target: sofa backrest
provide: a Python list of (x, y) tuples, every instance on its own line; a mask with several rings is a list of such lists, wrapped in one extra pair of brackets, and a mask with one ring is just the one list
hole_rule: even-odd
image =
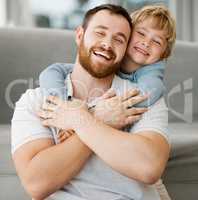
[(72, 31), (68, 31), (43, 29), (34, 29), (8, 28), (2, 28), (0, 31), (0, 99), (0, 108), (1, 112), (0, 119), (0, 123), (9, 123), (11, 119), (13, 112), (13, 103), (17, 101), (23, 92), (28, 88), (34, 88), (38, 86), (38, 80), (39, 74), (44, 68), (53, 63), (58, 62), (73, 62), (75, 57), (75, 44), (74, 35)]
[(167, 104), (169, 108), (169, 117), (170, 121), (184, 121), (190, 123), (193, 121), (197, 120), (198, 114), (198, 43), (194, 43), (181, 41), (177, 41), (175, 48), (172, 55), (168, 61), (165, 73), (165, 84), (167, 89), (166, 94), (166, 98)]
[[(10, 123), (13, 112), (14, 102), (16, 102), (24, 91), (28, 88), (37, 87), (39, 74), (46, 66), (56, 62), (74, 62), (76, 50), (74, 35), (74, 31), (62, 30), (36, 29), (10, 28), (1, 28), (0, 31), (0, 108), (1, 112), (0, 119), (0, 124), (5, 123)], [(198, 81), (198, 74), (196, 69), (198, 61), (198, 44), (194, 44), (178, 41), (177, 40), (176, 48), (171, 58), (168, 62), (166, 70), (165, 80), (167, 88), (167, 104), (171, 107), (170, 120), (180, 120), (186, 114), (184, 109), (190, 110), (190, 95), (192, 92), (193, 110), (193, 116), (197, 115), (198, 111), (198, 103), (194, 100), (198, 99)], [(183, 88), (187, 89), (184, 95)], [(187, 98), (186, 103), (183, 101)]]

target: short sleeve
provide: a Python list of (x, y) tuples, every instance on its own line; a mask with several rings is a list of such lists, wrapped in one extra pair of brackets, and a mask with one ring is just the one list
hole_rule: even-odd
[(169, 132), (168, 127), (168, 109), (165, 103), (164, 98), (160, 98), (156, 103), (149, 107), (149, 110), (145, 113), (143, 115), (141, 120), (140, 120), (131, 127), (130, 132), (133, 133), (138, 133), (144, 131), (154, 131), (159, 134), (160, 134), (166, 139), (170, 146)]
[(36, 111), (40, 108), (43, 102), (43, 97), (40, 89), (38, 88), (36, 89), (31, 89), (26, 91), (21, 97), (16, 104), (11, 124), (11, 145), (12, 153), (22, 145), (33, 140), (43, 138), (52, 138), (53, 140), (53, 135), (49, 128), (43, 126), (38, 116), (36, 115)]

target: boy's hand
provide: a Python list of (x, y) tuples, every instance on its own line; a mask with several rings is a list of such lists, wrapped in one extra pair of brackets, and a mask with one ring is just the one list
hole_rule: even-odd
[(67, 139), (74, 134), (75, 134), (75, 131), (73, 130), (66, 130), (68, 131), (64, 130), (61, 129), (58, 134), (57, 139), (58, 139), (58, 143), (61, 143)]
[(139, 95), (139, 90), (135, 89), (127, 91), (124, 95), (120, 96), (117, 96), (114, 91), (111, 90), (106, 93), (101, 97), (92, 111), (93, 115), (108, 125), (109, 125), (114, 128), (120, 129), (125, 127), (130, 124), (132, 124), (140, 119), (141, 119), (142, 114), (148, 110), (147, 108), (138, 108), (132, 107), (136, 104), (143, 101), (149, 97), (146, 94), (145, 96)]

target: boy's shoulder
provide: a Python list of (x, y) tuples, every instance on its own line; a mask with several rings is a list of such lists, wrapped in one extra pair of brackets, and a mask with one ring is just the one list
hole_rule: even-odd
[(166, 64), (164, 61), (161, 61), (151, 64), (143, 66), (134, 72), (133, 77), (134, 75), (134, 81), (137, 82), (137, 80), (141, 77), (146, 75), (155, 76), (162, 78), (163, 78)]
[(147, 71), (160, 70), (164, 70), (166, 65), (166, 62), (164, 61), (160, 61), (147, 65), (145, 65), (140, 68), (137, 70), (136, 71), (136, 72), (141, 71)]

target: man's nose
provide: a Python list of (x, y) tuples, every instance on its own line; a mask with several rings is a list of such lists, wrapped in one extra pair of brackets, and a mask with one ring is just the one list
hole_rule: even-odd
[(101, 42), (101, 46), (106, 50), (112, 49), (112, 39), (110, 38), (106, 38), (102, 40), (104, 41)]

